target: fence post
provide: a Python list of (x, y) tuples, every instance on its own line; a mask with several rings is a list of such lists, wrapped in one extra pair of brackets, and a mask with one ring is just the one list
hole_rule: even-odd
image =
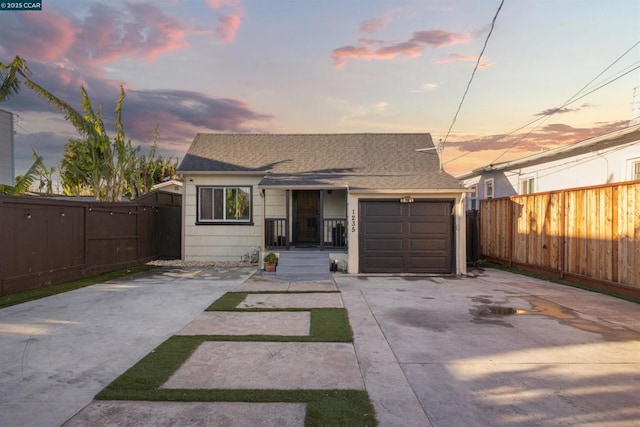
[(508, 197), (507, 216), (507, 228), (508, 232), (506, 233), (508, 250), (508, 259), (509, 263), (508, 264), (511, 268), (513, 264), (513, 243), (515, 231), (514, 229), (513, 212), (513, 201), (512, 197)]
[(566, 213), (567, 206), (566, 205), (566, 190), (561, 190), (560, 195), (560, 231), (561, 245), (559, 253), (559, 274), (560, 278), (564, 278), (564, 275), (566, 268), (565, 262), (566, 258)]

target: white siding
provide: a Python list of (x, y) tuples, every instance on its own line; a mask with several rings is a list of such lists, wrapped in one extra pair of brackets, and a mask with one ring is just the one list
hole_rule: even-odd
[[(185, 189), (183, 203), (184, 226), (183, 247), (183, 258), (188, 261), (240, 261), (244, 255), (250, 254), (253, 250), (261, 248), (263, 237), (264, 211), (264, 200), (257, 185), (262, 177), (256, 176), (227, 176), (185, 175)], [(196, 187), (208, 185), (233, 186), (252, 186), (252, 211), (253, 225), (197, 225), (197, 206)]]
[(323, 200), (324, 204), (323, 215), (324, 218), (344, 218), (346, 213), (346, 208), (345, 204), (346, 200), (346, 190), (331, 190), (330, 195), (327, 189), (324, 191)]
[(478, 184), (478, 200), (486, 199), (484, 192), (484, 183), (489, 179), (494, 179), (494, 197), (504, 197), (522, 193), (522, 180), (533, 179), (533, 188), (535, 192), (544, 192), (570, 188), (592, 186), (632, 180), (634, 163), (640, 162), (640, 141), (634, 143), (570, 157), (541, 164), (511, 170), (491, 171), (483, 173), (480, 177), (476, 176), (463, 181), (466, 188)]
[(4, 110), (0, 110), (0, 184), (13, 185), (15, 176), (14, 163), (13, 130), (13, 114)]

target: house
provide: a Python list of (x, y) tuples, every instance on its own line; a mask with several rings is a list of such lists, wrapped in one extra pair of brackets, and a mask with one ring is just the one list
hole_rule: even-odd
[(562, 189), (636, 180), (640, 180), (640, 125), (634, 125), (621, 130), (602, 135), (569, 145), (538, 153), (516, 160), (484, 166), (457, 176), (471, 192), (467, 199), (467, 209), (478, 209), (478, 200)]
[(176, 194), (182, 194), (183, 190), (183, 184), (181, 181), (174, 179), (169, 179), (169, 180), (156, 184), (151, 187), (151, 191), (161, 191), (168, 192)]
[(415, 134), (197, 134), (178, 170), (184, 182), (183, 213), (183, 259), (198, 261), (236, 261), (256, 251), (284, 251), (302, 247), (328, 251), (332, 259), (338, 259), (341, 267), (350, 273), (409, 273), (466, 274), (464, 203), (465, 190), (455, 178), (439, 170), (439, 158), (429, 133)]
[(13, 114), (8, 111), (0, 109), (0, 184), (3, 184), (13, 186), (14, 184), (15, 169), (14, 162), (14, 144), (13, 139), (14, 135), (13, 122)]

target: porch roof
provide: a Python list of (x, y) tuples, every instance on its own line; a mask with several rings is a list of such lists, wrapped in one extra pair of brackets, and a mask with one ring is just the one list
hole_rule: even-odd
[(395, 134), (368, 134), (198, 134), (178, 169), (181, 174), (215, 173), (249, 173), (264, 172), (264, 177), (260, 183), (262, 187), (381, 189), (449, 189), (459, 191), (464, 190), (460, 182), (450, 175), (439, 170), (439, 158), (435, 150), (420, 152), (415, 151), (435, 146), (429, 133)]

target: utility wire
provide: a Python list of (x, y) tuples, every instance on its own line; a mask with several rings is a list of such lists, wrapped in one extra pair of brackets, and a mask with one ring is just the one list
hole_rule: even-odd
[(458, 115), (461, 110), (463, 104), (472, 82), (474, 78), (476, 72), (479, 67), (481, 60), (493, 31), (499, 13), (504, 4), (504, 0), (502, 0), (492, 20), (491, 26), (486, 38), (483, 46), (471, 75), (470, 79), (463, 94), (463, 95), (453, 119), (442, 144), (441, 150), (443, 150), (448, 137), (453, 127), (457, 120)]
[[(505, 138), (530, 125), (540, 121), (545, 121), (565, 107), (576, 101), (577, 101), (622, 77), (639, 68), (640, 66), (636, 66), (624, 73), (579, 97), (576, 97), (625, 56), (633, 49), (640, 44), (640, 40), (639, 40), (622, 54), (601, 72), (588, 83), (579, 90), (571, 97), (560, 106), (554, 109), (551, 114), (533, 119), (501, 136), (500, 138)], [(496, 159), (490, 163), (494, 163), (512, 148), (523, 138), (527, 136), (535, 130), (540, 124), (539, 124), (509, 147)], [(474, 152), (475, 151), (468, 151), (444, 163), (447, 164), (460, 159)], [(490, 139), (490, 140), (478, 148), (483, 148), (496, 140)]]

